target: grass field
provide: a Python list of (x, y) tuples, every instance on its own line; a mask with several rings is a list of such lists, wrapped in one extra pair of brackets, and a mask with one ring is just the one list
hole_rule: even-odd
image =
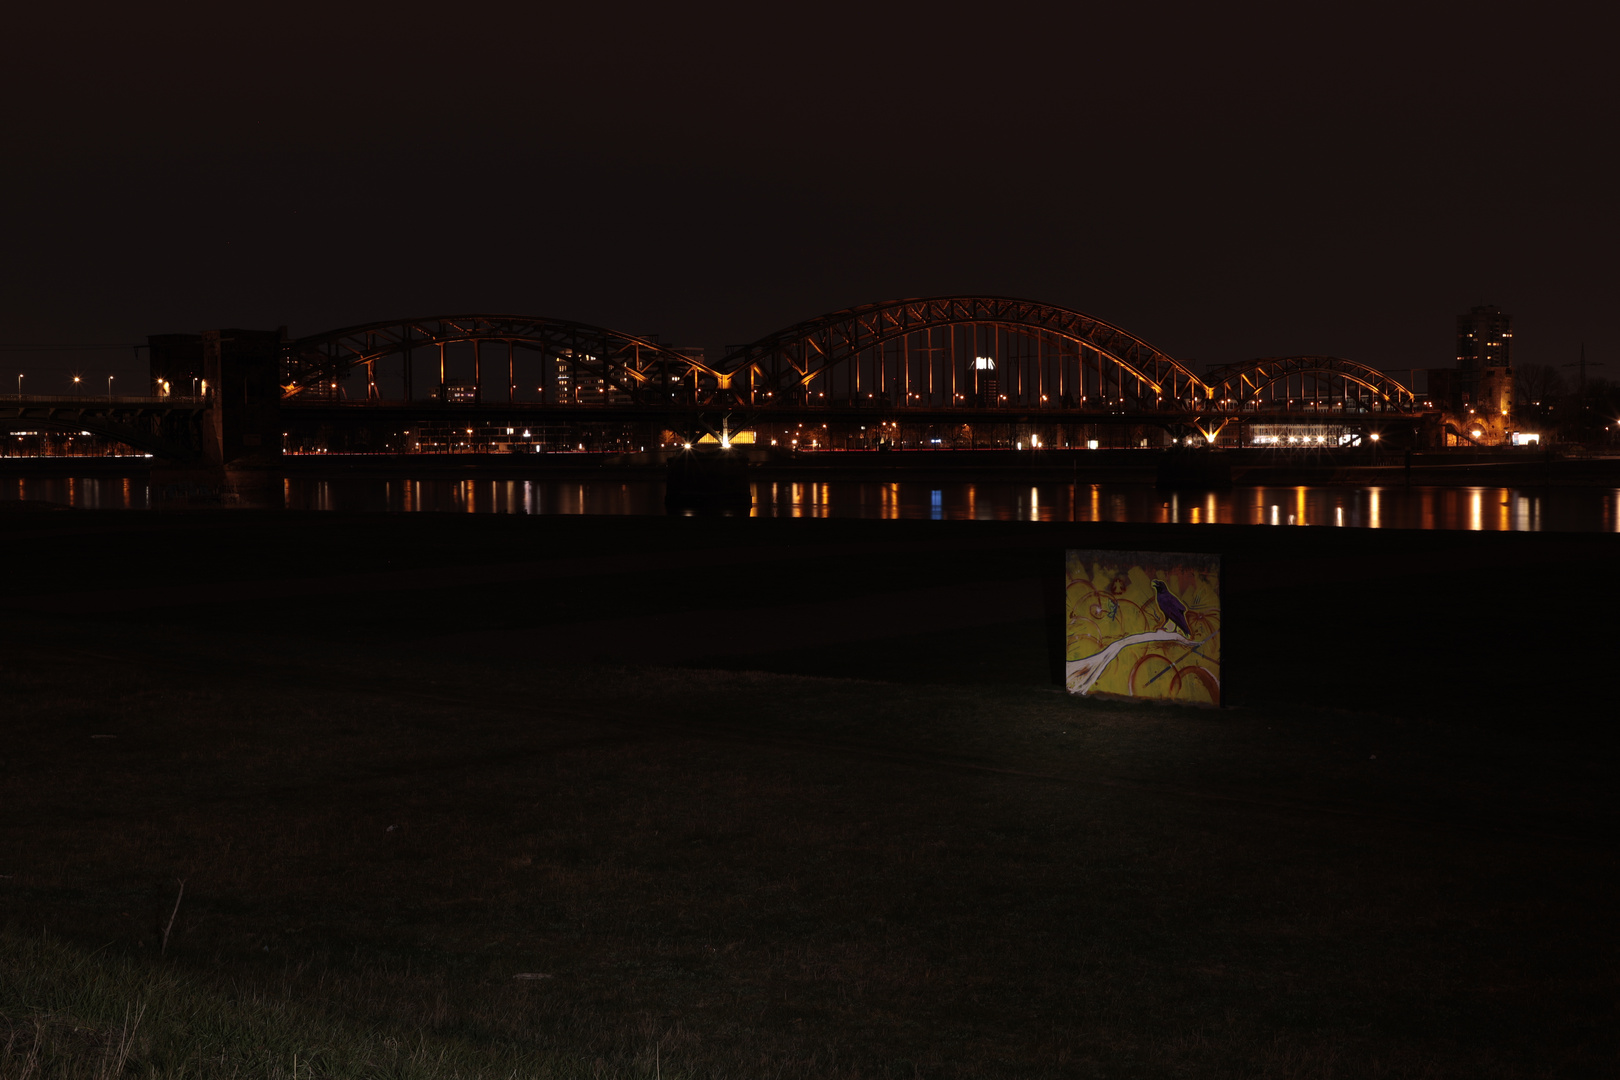
[[(6, 590), (0, 764), (0, 1076), (711, 1077), (1409, 1077), (1612, 1076), (1616, 1062), (1615, 749), (1606, 709), (1579, 678), (1540, 694), (1496, 652), (1458, 650), (1447, 622), (1427, 655), (1410, 620), (1369, 641), (1367, 616), (1448, 565), (1499, 573), (1613, 556), (1612, 540), (1364, 540), (1278, 529), (1194, 534), (1225, 547), (1234, 625), (1276, 647), (1228, 646), (1249, 665), (1233, 708), (1213, 712), (1072, 699), (1053, 685), (1048, 610), (993, 601), (1045, 573), (1077, 533), (1038, 527), (922, 531), (893, 523), (647, 522), (52, 514), (3, 522), (10, 561), (42, 568)], [(1289, 613), (1349, 584), (1359, 601), (1336, 625), (1288, 626)], [(1099, 547), (1185, 546), (1187, 533), (1149, 530), (1079, 533)], [(1555, 664), (1550, 641), (1520, 640), (1515, 656)], [(1468, 689), (1448, 697), (1414, 670), (1426, 664)], [(848, 602), (848, 629), (823, 624), (832, 601)], [(940, 582), (960, 588), (961, 605), (939, 607)]]

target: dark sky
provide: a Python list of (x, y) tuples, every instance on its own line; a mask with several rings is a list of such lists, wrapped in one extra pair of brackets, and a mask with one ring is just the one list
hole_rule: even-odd
[[(491, 311), (560, 316), (719, 349), (828, 310), (877, 299), (965, 292), (1025, 296), (1071, 307), (1119, 324), (1177, 356), (1212, 365), (1264, 354), (1329, 353), (1393, 368), (1450, 364), (1454, 316), (1475, 303), (1497, 302), (1514, 314), (1519, 362), (1573, 362), (1581, 341), (1620, 378), (1617, 338), (1617, 18), (1609, 5), (959, 5), (665, 5), (368, 7), (337, 2), (318, 7), (214, 4), (7, 16), (0, 182), (0, 343), (133, 342), (152, 332), (287, 325), (294, 335), (406, 315)], [(51, 355), (5, 350), (0, 377), (26, 370), (42, 392), (61, 370), (138, 373), (126, 352)]]

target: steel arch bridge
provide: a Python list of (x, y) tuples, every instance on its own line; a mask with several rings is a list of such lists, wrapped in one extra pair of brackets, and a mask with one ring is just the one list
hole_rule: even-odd
[(1296, 356), (1276, 358), (1260, 358), (1213, 369), (1207, 374), (1211, 398), (1221, 412), (1279, 409), (1296, 411), (1381, 412), (1414, 412), (1418, 406), (1413, 391), (1383, 371), (1350, 360), (1327, 356)]
[[(548, 447), (637, 446), (713, 436), (723, 443), (729, 431), (800, 428), (807, 423), (928, 440), (1030, 438), (1056, 445), (1096, 438), (1098, 428), (1157, 427), (1179, 439), (1199, 432), (1212, 441), (1233, 421), (1239, 442), (1250, 422), (1313, 423), (1325, 417), (1419, 411), (1412, 391), (1384, 372), (1340, 357), (1270, 357), (1218, 368), (1201, 378), (1182, 362), (1116, 325), (1064, 307), (1008, 297), (962, 295), (883, 301), (835, 311), (772, 333), (710, 364), (699, 350), (677, 350), (652, 339), (571, 320), (485, 313), (392, 320), (341, 329), (282, 343), (280, 384), (288, 423), (320, 446), (335, 437), (349, 445), (470, 446), (479, 423)], [(365, 378), (364, 394), (344, 389), (356, 375)], [(1146, 446), (1142, 431), (1126, 431), (1122, 438)]]
[(721, 374), (700, 361), (650, 340), (579, 322), (521, 315), (468, 314), (388, 321), (345, 328), (288, 342), (283, 349), (283, 399), (331, 399), (343, 377), (362, 366), (366, 371), (368, 400), (377, 400), (379, 366), (397, 357), (406, 400), (414, 399), (413, 351), (432, 350), (437, 360), (437, 395), (442, 401), (450, 381), (447, 352), (470, 346), (473, 375), (472, 403), (482, 402), (486, 346), (505, 347), (504, 392), (493, 399), (514, 402), (517, 396), (516, 351), (540, 355), (542, 401), (552, 404), (580, 404), (581, 398), (633, 403), (689, 401), (699, 390), (695, 379), (701, 374), (723, 383)]
[[(417, 431), (418, 444), (451, 447), (449, 432), (478, 421), (551, 447), (648, 443), (677, 432), (692, 441), (758, 424), (783, 430), (809, 421), (898, 436), (902, 419), (913, 436), (988, 426), (992, 442), (1019, 427), (1061, 446), (1085, 427), (1140, 425), (1211, 440), (1234, 421), (1240, 442), (1247, 426), (1422, 411), (1411, 390), (1383, 371), (1344, 358), (1321, 356), (1269, 357), (1216, 368), (1201, 380), (1184, 364), (1116, 325), (1055, 305), (1001, 297), (951, 296), (888, 301), (844, 309), (796, 324), (735, 350), (717, 364), (657, 341), (575, 321), (517, 315), (469, 314), (376, 322), (279, 344), (280, 404), (255, 421), (252, 446), (280, 446), (291, 428), (375, 447)], [(206, 397), (21, 397), (0, 411), (0, 431), (86, 431), (174, 461), (204, 456), (235, 424), (214, 388)], [(347, 401), (343, 383), (363, 371), (367, 391)], [(404, 397), (381, 392), (385, 370)], [(425, 378), (435, 389), (424, 401), (413, 384)], [(519, 394), (518, 354), (526, 364)], [(890, 414), (874, 427), (872, 410)]]
[[(1215, 369), (1202, 379), (1180, 362), (1135, 335), (1100, 319), (1054, 305), (1003, 297), (953, 296), (878, 302), (833, 312), (791, 326), (735, 350), (716, 365), (643, 337), (569, 320), (515, 315), (475, 314), (396, 320), (346, 328), (287, 342), (283, 347), (282, 398), (290, 403), (332, 401), (348, 375), (364, 369), (367, 401), (379, 402), (382, 369), (395, 365), (405, 401), (416, 401), (414, 352), (426, 351), (436, 374), (433, 399), (468, 404), (592, 405), (772, 409), (1000, 410), (1129, 414), (1225, 414), (1298, 405), (1308, 411), (1327, 403), (1348, 411), (1413, 411), (1418, 406), (1411, 390), (1383, 371), (1343, 358), (1320, 356), (1262, 358)], [(518, 353), (542, 360), (535, 396), (519, 395)], [(454, 380), (448, 356), (458, 349), (463, 370), (470, 358), (471, 384)], [(504, 352), (504, 379), (491, 377)]]
[(833, 312), (784, 329), (734, 351), (721, 362), (724, 381), (740, 401), (757, 407), (880, 404), (897, 408), (1016, 407), (1051, 409), (1116, 406), (1135, 411), (1197, 407), (1210, 398), (1209, 387), (1181, 363), (1134, 335), (1094, 317), (1052, 305), (1003, 297), (954, 296), (879, 302)]

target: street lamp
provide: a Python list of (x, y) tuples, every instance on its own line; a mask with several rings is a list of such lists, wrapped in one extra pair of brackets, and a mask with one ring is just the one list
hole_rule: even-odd
[(108, 377), (108, 392), (109, 404), (112, 400), (113, 381), (116, 376), (110, 375)]
[(17, 375), (18, 387), (18, 397), (22, 397), (22, 387), (24, 376), (21, 372)]
[(77, 375), (72, 375), (72, 381), (76, 391), (81, 383), (81, 377)]

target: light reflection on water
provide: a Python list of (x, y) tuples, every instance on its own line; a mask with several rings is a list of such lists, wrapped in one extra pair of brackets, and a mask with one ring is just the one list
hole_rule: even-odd
[(0, 480), (0, 501), (26, 500), (46, 502), (86, 509), (147, 509), (149, 505), (148, 483), (144, 477), (98, 477), (94, 478), (68, 477), (36, 478), (6, 477)]
[[(766, 480), (754, 482), (751, 516), (884, 518), (888, 519), (1089, 521), (1186, 524), (1255, 524), (1503, 531), (1620, 531), (1620, 488), (1571, 488), (1528, 491), (1503, 487), (1240, 487), (1217, 493), (1162, 492), (1149, 485), (979, 482), (961, 483)], [(649, 480), (393, 480), (287, 478), (281, 488), (287, 509), (374, 512), (665, 515), (663, 483)], [(37, 500), (90, 509), (147, 509), (152, 494), (145, 478), (11, 478), (0, 479), (0, 500)]]
[(1163, 492), (1145, 484), (1039, 484), (1027, 486), (999, 483), (925, 484), (812, 484), (768, 482), (755, 485), (753, 516), (930, 518), (938, 520), (1025, 520), (1125, 522), (1179, 524), (1255, 524), (1506, 531), (1620, 531), (1620, 489), (1563, 489), (1532, 493), (1504, 487), (1455, 488), (1241, 487), (1218, 493)]

